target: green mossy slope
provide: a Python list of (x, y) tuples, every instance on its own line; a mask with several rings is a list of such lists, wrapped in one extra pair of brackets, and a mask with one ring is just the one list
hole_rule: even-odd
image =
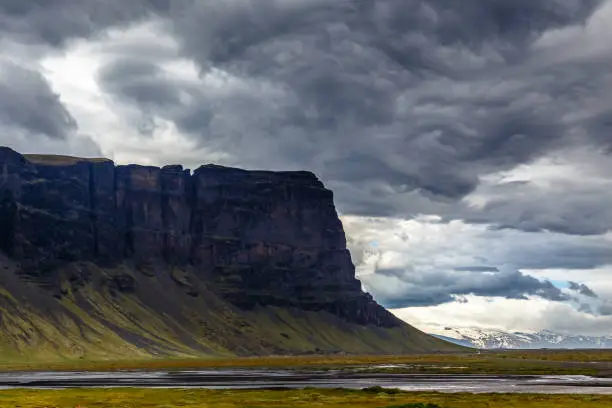
[(126, 265), (111, 269), (103, 269), (89, 263), (73, 263), (62, 271), (61, 291), (57, 293), (40, 289), (35, 283), (23, 281), (16, 272), (17, 268), (5, 259), (0, 281), (0, 362), (54, 361), (80, 359), (94, 360), (109, 359), (136, 359), (154, 357), (185, 357), (328, 353), (342, 352), (354, 354), (426, 352), (458, 350), (455, 346), (424, 334), (407, 325), (389, 329), (349, 323), (329, 313), (277, 307), (260, 307), (245, 312), (224, 301), (188, 271), (175, 270), (162, 276), (141, 272)]

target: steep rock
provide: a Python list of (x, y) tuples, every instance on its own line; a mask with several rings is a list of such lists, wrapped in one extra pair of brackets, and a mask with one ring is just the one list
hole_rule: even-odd
[(134, 296), (163, 314), (169, 314), (164, 308), (172, 308), (178, 322), (185, 315), (177, 305), (158, 306), (159, 296), (145, 291), (153, 279), (193, 299), (207, 293), (229, 303), (230, 307), (247, 314), (268, 307), (313, 312), (324, 312), (350, 324), (375, 327), (404, 329), (408, 327), (379, 305), (362, 288), (355, 276), (343, 229), (333, 203), (333, 194), (310, 172), (249, 171), (213, 165), (203, 166), (192, 172), (177, 165), (162, 168), (136, 165), (118, 166), (106, 159), (85, 159), (57, 156), (23, 156), (7, 148), (0, 148), (0, 249), (18, 266), (14, 269), (20, 280), (50, 293), (58, 299), (67, 298), (84, 306), (79, 290), (91, 283), (95, 289), (106, 288), (115, 296)]

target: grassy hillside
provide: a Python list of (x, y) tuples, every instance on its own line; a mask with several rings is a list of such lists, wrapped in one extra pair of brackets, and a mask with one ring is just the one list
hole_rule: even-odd
[(24, 281), (18, 274), (18, 268), (5, 258), (0, 279), (0, 363), (45, 361), (165, 358), (286, 354), (349, 353), (355, 354), (423, 352), (457, 350), (454, 346), (426, 335), (407, 325), (390, 329), (348, 323), (329, 313), (274, 307), (262, 307), (243, 312), (219, 298), (190, 272), (177, 270), (161, 275), (139, 271), (126, 265), (111, 269), (103, 269), (89, 263), (74, 263), (62, 270), (60, 291), (42, 290), (39, 282)]

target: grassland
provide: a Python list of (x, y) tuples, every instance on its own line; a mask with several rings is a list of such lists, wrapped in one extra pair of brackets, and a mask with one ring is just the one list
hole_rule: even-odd
[(172, 370), (206, 368), (251, 367), (275, 367), (333, 369), (358, 367), (367, 372), (473, 374), (531, 374), (535, 375), (566, 374), (576, 374), (608, 377), (612, 375), (612, 350), (562, 351), (528, 351), (482, 352), (458, 354), (443, 354), (388, 356), (379, 355), (365, 356), (323, 355), (234, 358), (189, 358), (175, 359), (151, 358), (136, 360), (73, 360), (46, 362), (0, 362), (0, 370), (52, 370), (56, 371), (71, 370), (98, 371), (128, 370)]
[[(379, 389), (357, 391), (312, 389), (296, 390), (192, 390), (170, 389), (125, 389), (20, 390), (5, 390), (0, 393), (0, 408), (11, 407), (85, 408), (118, 407), (126, 408), (227, 407), (314, 407), (461, 408), (554, 408), (612, 407), (612, 396), (595, 395), (489, 394), (404, 393), (393, 390), (383, 391)], [(516, 351), (455, 354), (388, 356), (317, 356), (183, 359), (158, 359), (107, 361), (70, 361), (50, 363), (12, 364), (0, 365), (0, 370), (93, 370), (100, 371), (131, 369), (149, 370), (224, 367), (278, 367), (332, 369), (347, 367), (360, 367), (374, 371), (417, 372), (527, 374), (577, 374), (606, 375), (612, 361), (612, 350), (549, 351)], [(376, 367), (398, 365), (392, 368)]]
[(225, 408), (242, 407), (256, 408), (265, 407), (309, 407), (320, 407), (333, 408), (348, 407), (372, 408), (376, 407), (413, 408), (437, 407), (444, 408), (571, 408), (609, 408), (612, 404), (612, 396), (578, 395), (481, 394), (406, 393), (336, 390), (318, 390), (312, 389), (283, 391), (275, 390), (257, 390), (253, 391), (237, 390), (218, 391), (210, 390), (150, 389), (89, 389), (87, 390), (55, 390), (35, 391), (13, 390), (0, 392), (0, 408), (70, 408), (78, 407), (85, 408), (120, 407), (124, 408), (221, 407)]

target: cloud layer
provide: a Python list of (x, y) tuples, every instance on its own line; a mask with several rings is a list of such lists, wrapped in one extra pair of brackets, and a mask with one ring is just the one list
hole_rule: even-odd
[(2, 98), (0, 102), (0, 122), (5, 126), (37, 136), (43, 135), (53, 139), (67, 139), (76, 129), (76, 122), (44, 77), (38, 72), (16, 64), (10, 61), (0, 61), (0, 94)]

